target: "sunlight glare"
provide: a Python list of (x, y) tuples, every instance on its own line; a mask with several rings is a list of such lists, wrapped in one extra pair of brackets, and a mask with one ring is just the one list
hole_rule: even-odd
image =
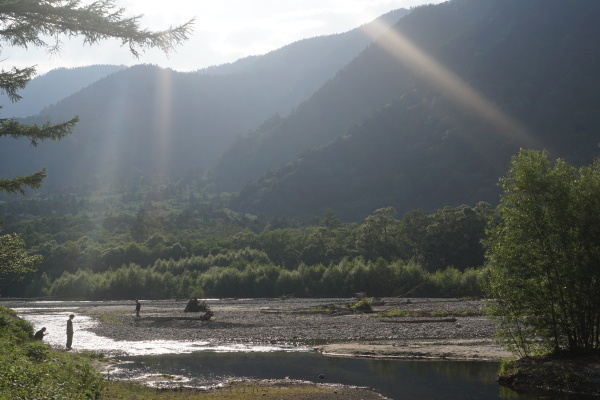
[(161, 70), (158, 74), (156, 83), (158, 88), (156, 95), (153, 116), (154, 114), (154, 120), (153, 124), (156, 130), (157, 137), (155, 138), (158, 148), (156, 149), (158, 168), (162, 175), (168, 175), (169, 159), (170, 152), (169, 127), (172, 126), (171, 119), (172, 116), (171, 83), (172, 74), (170, 70)]

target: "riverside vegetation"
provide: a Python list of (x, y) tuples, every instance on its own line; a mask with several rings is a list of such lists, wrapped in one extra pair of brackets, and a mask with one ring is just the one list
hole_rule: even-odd
[(487, 241), (489, 273), (485, 285), (490, 314), (498, 326), (498, 337), (503, 345), (522, 358), (518, 361), (505, 364), (501, 372), (501, 382), (516, 386), (532, 386), (593, 394), (600, 393), (600, 274), (600, 202), (600, 159), (590, 165), (576, 168), (559, 159), (554, 163), (550, 162), (547, 152), (521, 151), (512, 161), (507, 175), (500, 181), (503, 191), (498, 209), (500, 214), (499, 224), (490, 229)]
[(316, 400), (329, 398), (333, 395), (349, 399), (380, 399), (378, 395), (364, 390), (301, 384), (289, 381), (285, 385), (274, 382), (254, 381), (231, 383), (225, 388), (213, 391), (184, 388), (177, 390), (166, 390), (147, 387), (134, 383), (113, 381), (104, 378), (95, 367), (100, 362), (106, 362), (101, 355), (89, 353), (75, 353), (54, 349), (40, 341), (33, 338), (33, 328), (31, 324), (17, 317), (15, 312), (5, 307), (0, 306), (0, 399), (5, 400), (21, 399), (26, 400), (56, 399), (69, 400), (78, 400), (155, 399), (159, 400), (226, 399), (252, 399), (258, 396), (264, 399), (279, 399), (282, 395), (289, 399), (309, 399)]
[(77, 354), (56, 350), (38, 340), (33, 339), (33, 328), (31, 324), (17, 317), (15, 312), (0, 305), (0, 398), (5, 399), (89, 399), (98, 398), (103, 386), (102, 375), (92, 366), (90, 356), (83, 354)]
[(22, 281), (1, 286), (3, 295), (32, 297), (45, 296), (96, 299), (223, 297), (274, 297), (294, 294), (299, 297), (350, 296), (362, 291), (378, 297), (404, 295), (413, 290), (412, 295), (424, 297), (481, 296), (479, 283), (484, 259), (483, 240), (486, 226), (494, 219), (495, 211), (487, 202), (471, 206), (448, 207), (429, 214), (417, 209), (397, 219), (393, 207), (379, 209), (360, 223), (342, 223), (330, 210), (320, 220), (302, 221), (237, 214), (227, 210), (226, 199), (193, 194), (194, 187), (175, 184), (168, 187), (150, 186), (138, 189), (136, 193), (123, 192), (120, 196), (94, 195), (82, 196), (38, 194), (32, 199), (12, 198), (0, 203), (0, 216), (6, 230), (20, 233), (32, 252), (44, 256), (36, 272), (26, 275)]

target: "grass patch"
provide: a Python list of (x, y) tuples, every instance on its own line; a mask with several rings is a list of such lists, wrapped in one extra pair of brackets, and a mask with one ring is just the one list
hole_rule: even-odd
[(515, 375), (520, 373), (516, 360), (510, 359), (502, 359), (500, 365), (499, 370), (499, 374), (498, 372), (499, 377), (506, 377), (510, 375)]
[(292, 314), (302, 313), (305, 314), (325, 314), (329, 315), (338, 314), (348, 314), (354, 311), (349, 304), (339, 305), (341, 304), (326, 304), (304, 309), (298, 309), (289, 313)]
[(94, 317), (105, 323), (113, 325), (123, 325), (124, 323), (123, 321), (124, 313), (109, 313), (105, 314), (98, 314), (94, 315)]
[(318, 399), (341, 398), (351, 389), (326, 387), (314, 385), (300, 385), (292, 383), (283, 385), (275, 384), (265, 384), (249, 382), (233, 382), (224, 388), (216, 390), (206, 390), (186, 388), (172, 389), (160, 389), (143, 386), (136, 383), (116, 381), (108, 383), (99, 400), (192, 400), (196, 399), (207, 400), (247, 400), (254, 399), (277, 400), (286, 399), (290, 400), (312, 398)]
[(381, 312), (380, 312), (375, 316), (383, 318), (402, 317), (407, 317), (408, 315), (406, 312), (400, 309), (395, 309), (387, 311)]
[(334, 308), (324, 306), (326, 307), (316, 307), (314, 308), (297, 310), (290, 314), (296, 313), (307, 314), (333, 314), (339, 311), (339, 309)]

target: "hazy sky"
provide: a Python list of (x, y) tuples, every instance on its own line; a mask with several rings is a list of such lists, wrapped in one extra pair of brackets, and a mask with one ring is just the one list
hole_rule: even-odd
[(233, 61), (246, 56), (263, 54), (298, 40), (311, 37), (344, 32), (359, 26), (391, 10), (431, 3), (440, 3), (446, 0), (118, 0), (117, 3), (128, 11), (128, 15), (144, 15), (140, 25), (151, 30), (160, 30), (180, 24), (195, 16), (196, 22), (192, 38), (168, 57), (156, 50), (149, 50), (137, 60), (116, 41), (106, 41), (94, 46), (83, 46), (82, 41), (63, 38), (63, 47), (60, 55), (50, 55), (41, 50), (30, 49), (26, 50), (3, 47), (0, 55), (1, 67), (6, 70), (14, 66), (20, 67), (36, 65), (38, 73), (43, 73), (55, 68), (83, 66), (97, 64), (119, 64), (130, 65), (142, 63), (158, 65), (180, 71), (189, 71)]

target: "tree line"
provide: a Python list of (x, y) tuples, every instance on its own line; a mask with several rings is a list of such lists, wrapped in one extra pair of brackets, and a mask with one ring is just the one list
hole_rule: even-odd
[(33, 284), (32, 294), (52, 296), (56, 298), (85, 299), (128, 299), (135, 298), (154, 299), (204, 297), (215, 298), (229, 297), (233, 298), (282, 297), (292, 296), (303, 297), (351, 297), (362, 291), (373, 297), (405, 296), (414, 297), (450, 297), (481, 296), (481, 281), (484, 270), (469, 268), (463, 271), (451, 267), (433, 272), (427, 271), (420, 265), (413, 262), (395, 261), (389, 262), (381, 258), (375, 261), (366, 261), (362, 258), (346, 259), (337, 264), (326, 266), (321, 264), (310, 266), (302, 265), (296, 269), (291, 270), (272, 264), (259, 261), (265, 254), (247, 249), (228, 256), (230, 262), (223, 266), (208, 266), (210, 262), (203, 257), (168, 261), (160, 260), (150, 267), (144, 268), (136, 264), (125, 265), (115, 270), (96, 272), (80, 269), (74, 273), (66, 272), (52, 282), (45, 274)]
[[(360, 223), (342, 223), (331, 209), (320, 219), (307, 222), (282, 218), (267, 218), (231, 212), (225, 207), (227, 199), (189, 194), (191, 189), (163, 190), (163, 196), (157, 196), (155, 188), (134, 195), (124, 192), (120, 197), (102, 198), (58, 194), (34, 199), (16, 199), (0, 203), (0, 218), (8, 229), (20, 233), (34, 253), (44, 257), (36, 272), (28, 275), (24, 281), (3, 287), (3, 295), (34, 296), (53, 293), (50, 286), (59, 279), (87, 272), (96, 278), (108, 276), (121, 269), (139, 268), (164, 275), (168, 270), (158, 266), (168, 263), (179, 266), (167, 269), (174, 275), (190, 272), (196, 285), (212, 284), (214, 289), (204, 290), (214, 296), (241, 296), (245, 289), (236, 294), (229, 289), (218, 290), (214, 288), (227, 287), (215, 283), (215, 276), (229, 277), (240, 273), (253, 274), (251, 267), (276, 268), (276, 276), (292, 273), (308, 276), (310, 271), (321, 268), (332, 269), (358, 259), (366, 265), (377, 262), (419, 265), (426, 274), (452, 267), (460, 272), (483, 265), (484, 257), (482, 242), (488, 222), (494, 219), (495, 211), (488, 203), (479, 203), (473, 207), (468, 206), (448, 207), (429, 214), (417, 209), (397, 219), (395, 210), (389, 207), (376, 210)], [(282, 287), (252, 293), (263, 296), (270, 294), (324, 295), (323, 289), (309, 290), (296, 282), (291, 291)], [(164, 276), (165, 287), (182, 288), (181, 278)], [(336, 288), (335, 293), (349, 293), (366, 290), (348, 282), (348, 287)], [(189, 290), (169, 289), (163, 295), (190, 296)], [(235, 268), (227, 273), (208, 272), (212, 267)], [(197, 281), (200, 273), (206, 281)], [(249, 259), (239, 254), (253, 254)]]

